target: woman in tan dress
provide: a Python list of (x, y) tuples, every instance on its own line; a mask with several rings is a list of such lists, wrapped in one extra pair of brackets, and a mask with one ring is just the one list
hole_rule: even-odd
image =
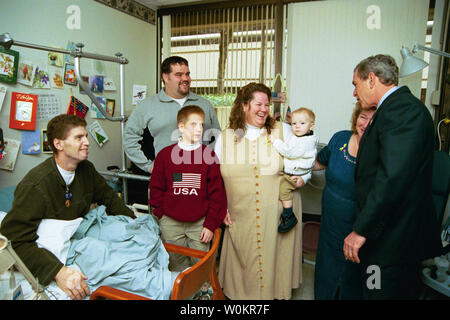
[[(219, 279), (226, 296), (231, 299), (291, 299), (292, 288), (297, 288), (301, 282), (301, 223), (287, 233), (278, 233), (277, 229), (282, 208), (279, 198), (279, 186), (283, 171), (283, 160), (268, 139), (268, 134), (281, 139), (291, 132), (288, 125), (282, 124), (269, 117), (271, 90), (263, 84), (250, 83), (240, 90), (232, 108), (229, 127), (222, 132), (215, 145), (215, 151), (221, 162), (221, 172), (224, 180), (228, 202), (228, 213), (225, 219), (226, 226), (220, 259)], [(301, 222), (301, 198), (298, 189), (294, 198), (294, 211)]]

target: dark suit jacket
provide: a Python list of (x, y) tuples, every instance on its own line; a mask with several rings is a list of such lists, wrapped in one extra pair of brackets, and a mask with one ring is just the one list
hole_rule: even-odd
[(412, 95), (405, 85), (388, 96), (376, 112), (371, 123), (362, 137), (357, 156), (357, 164), (355, 172), (356, 186), (356, 219), (352, 230), (368, 239), (360, 250), (361, 263), (368, 264), (387, 265), (417, 263), (424, 259), (438, 255), (442, 246), (439, 235), (440, 228), (436, 216), (432, 196), (432, 172), (434, 148), (434, 126), (430, 113), (421, 101)]

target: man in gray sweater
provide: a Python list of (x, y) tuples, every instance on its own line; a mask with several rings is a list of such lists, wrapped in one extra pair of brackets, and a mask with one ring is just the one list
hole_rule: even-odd
[(220, 126), (213, 108), (210, 102), (190, 91), (191, 78), (187, 59), (176, 56), (171, 56), (163, 61), (161, 68), (162, 77), (164, 84), (164, 88), (158, 93), (141, 101), (135, 108), (128, 119), (123, 134), (123, 145), (127, 156), (136, 166), (147, 173), (151, 173), (153, 166), (153, 162), (147, 158), (141, 148), (139, 142), (142, 138), (145, 128), (147, 128), (154, 140), (155, 157), (161, 149), (176, 142), (178, 137), (177, 132), (177, 113), (183, 106), (192, 105), (198, 105), (204, 110), (205, 116), (203, 142), (205, 145), (212, 137), (220, 132)]

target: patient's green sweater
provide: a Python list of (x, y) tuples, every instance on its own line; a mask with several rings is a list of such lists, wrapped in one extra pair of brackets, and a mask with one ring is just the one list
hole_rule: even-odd
[(0, 232), (10, 240), (13, 248), (34, 276), (38, 278), (40, 284), (46, 286), (52, 281), (63, 265), (52, 253), (43, 248), (38, 248), (36, 241), (38, 237), (36, 232), (42, 219), (72, 220), (87, 214), (92, 203), (105, 206), (108, 214), (134, 217), (133, 213), (114, 192), (101, 175), (97, 172), (92, 163), (86, 160), (79, 163), (75, 173), (75, 177), (70, 186), (69, 190), (72, 195), (70, 206), (65, 206), (66, 185), (56, 166), (53, 156), (42, 163), (30, 170), (16, 188), (12, 208), (4, 219), (0, 227)]

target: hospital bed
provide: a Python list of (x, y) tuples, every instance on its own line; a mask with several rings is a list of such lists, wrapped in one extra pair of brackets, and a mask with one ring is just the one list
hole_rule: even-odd
[[(219, 227), (214, 233), (214, 238), (212, 242), (211, 248), (208, 252), (178, 246), (171, 244), (163, 243), (164, 250), (200, 259), (200, 261), (193, 266), (176, 275), (170, 297), (172, 299), (185, 299), (191, 296), (201, 288), (202, 284), (209, 280), (213, 289), (213, 299), (225, 299), (217, 277), (216, 268), (216, 258), (220, 240), (221, 230)], [(100, 286), (91, 294), (90, 299), (99, 299), (103, 298), (112, 299), (147, 299), (145, 297), (107, 286)], [(41, 286), (36, 286), (37, 282), (33, 277), (28, 277), (31, 273), (24, 274), (23, 270), (16, 268), (14, 274), (17, 282), (21, 284), (24, 292), (26, 292), (25, 298), (35, 299), (36, 295), (34, 291), (37, 287), (42, 294)], [(0, 188), (0, 211), (3, 211), (3, 215), (11, 209), (13, 197), (14, 187)], [(45, 289), (51, 299), (70, 299), (57, 287), (56, 283), (53, 283)], [(148, 206), (137, 204), (133, 204), (135, 213), (138, 217), (148, 212)], [(55, 228), (55, 223), (50, 227), (53, 233), (60, 229)], [(57, 228), (63, 228), (67, 232), (67, 224)], [(9, 269), (14, 263), (10, 261), (7, 267)], [(47, 298), (43, 293), (39, 298)], [(68, 241), (66, 241), (66, 249), (67, 251)], [(61, 248), (56, 249), (61, 252)], [(16, 255), (16, 260), (20, 260)], [(77, 228), (72, 226), (73, 229)]]
[[(180, 273), (176, 279), (172, 291), (171, 300), (181, 300), (189, 298), (199, 290), (203, 283), (209, 280), (213, 289), (212, 300), (224, 300), (225, 298), (221, 287), (217, 277), (216, 266), (216, 258), (220, 240), (221, 230), (219, 227), (214, 233), (214, 238), (210, 249), (208, 252), (184, 247), (172, 244), (163, 243), (167, 251), (195, 258), (200, 259), (195, 265)], [(91, 294), (90, 299), (93, 300), (105, 299), (116, 300), (147, 300), (147, 298), (121, 290), (116, 289), (108, 286), (101, 286)]]

